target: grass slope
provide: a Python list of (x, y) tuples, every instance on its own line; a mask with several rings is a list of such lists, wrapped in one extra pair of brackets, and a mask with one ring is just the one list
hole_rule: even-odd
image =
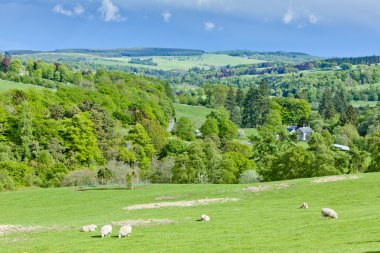
[[(245, 185), (149, 185), (132, 191), (124, 190), (106, 190), (78, 191), (74, 188), (46, 189), (26, 189), (14, 192), (4, 192), (0, 194), (1, 209), (0, 224), (13, 224), (54, 227), (56, 229), (45, 229), (32, 233), (17, 233), (0, 235), (0, 252), (123, 252), (127, 251), (132, 252), (375, 252), (380, 249), (380, 240), (378, 231), (380, 202), (380, 173), (360, 175), (360, 179), (354, 179), (316, 184), (310, 179), (305, 179), (282, 182), (288, 184), (288, 188), (251, 193), (244, 191)], [(103, 225), (115, 221), (130, 219), (152, 219), (168, 218), (174, 220), (173, 224), (139, 227), (135, 227), (131, 238), (122, 239), (116, 238), (119, 227), (115, 227), (111, 238), (99, 238), (99, 229), (93, 233), (82, 233), (78, 231), (81, 226), (92, 223)], [(179, 200), (189, 200), (218, 197), (238, 197), (240, 201), (188, 207), (173, 207), (128, 211), (122, 209), (134, 204), (158, 202), (154, 199), (161, 196), (171, 196)], [(320, 210), (324, 207), (331, 207), (339, 213), (339, 220), (322, 220)], [(205, 223), (195, 221), (203, 212), (211, 217), (211, 222)], [(310, 209), (297, 209), (304, 200), (309, 204)], [(279, 184), (275, 182), (262, 185)]]
[(186, 117), (190, 119), (194, 122), (196, 128), (199, 129), (205, 121), (206, 120), (206, 116), (214, 110), (203, 106), (194, 106), (182, 104), (174, 104), (176, 115), (177, 120), (181, 117)]
[(43, 88), (41, 87), (29, 84), (19, 83), (10, 81), (2, 80), (0, 78), (0, 93), (5, 92), (12, 89), (20, 89), (37, 88)]

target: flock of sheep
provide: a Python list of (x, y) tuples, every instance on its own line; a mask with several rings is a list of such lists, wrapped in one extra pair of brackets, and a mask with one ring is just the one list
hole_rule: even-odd
[[(118, 235), (119, 238), (132, 236), (131, 235), (132, 233), (132, 226), (130, 225), (122, 225), (120, 229)], [(101, 237), (103, 238), (106, 236), (111, 236), (112, 230), (112, 225), (105, 225), (100, 229)], [(87, 225), (82, 227), (80, 230), (82, 232), (92, 232), (96, 231), (97, 225), (93, 224), (89, 225)], [(210, 221), (210, 217), (208, 215), (202, 214), (200, 219), (197, 221), (203, 221), (207, 222)]]
[[(338, 219), (338, 215), (337, 212), (332, 209), (328, 208), (322, 208), (321, 213), (321, 214), (324, 219), (327, 218), (331, 218)], [(120, 229), (118, 235), (119, 238), (131, 236), (132, 232), (132, 226), (130, 225), (122, 225)], [(101, 228), (100, 233), (101, 237), (103, 238), (106, 236), (110, 236), (112, 232), (112, 225), (105, 225)], [(91, 225), (87, 225), (82, 227), (80, 231), (83, 232), (95, 232), (98, 225), (92, 224)], [(199, 220), (198, 221), (210, 222), (210, 218), (208, 215), (202, 214)], [(301, 209), (305, 209), (309, 208), (308, 204), (306, 203), (302, 203), (300, 207)]]

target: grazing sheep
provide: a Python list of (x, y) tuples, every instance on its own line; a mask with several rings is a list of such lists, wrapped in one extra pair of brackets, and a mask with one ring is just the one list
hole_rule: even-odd
[(112, 226), (110, 225), (104, 225), (101, 229), (101, 235), (102, 239), (103, 237), (108, 235), (109, 237), (111, 234), (112, 230)]
[(94, 232), (96, 230), (97, 226), (98, 225), (92, 224), (91, 225), (87, 225), (82, 227), (80, 231), (83, 232)]
[(300, 207), (302, 209), (308, 209), (309, 208), (307, 203), (302, 203)]
[(210, 221), (210, 217), (208, 215), (202, 214), (201, 217), (201, 221), (205, 221), (206, 222)]
[(338, 219), (338, 214), (332, 209), (328, 208), (324, 208), (321, 210), (321, 214), (323, 218), (329, 217), (327, 218), (333, 218)]
[(131, 235), (132, 231), (132, 226), (130, 225), (125, 225), (121, 227), (119, 231), (119, 238), (128, 236), (129, 237)]

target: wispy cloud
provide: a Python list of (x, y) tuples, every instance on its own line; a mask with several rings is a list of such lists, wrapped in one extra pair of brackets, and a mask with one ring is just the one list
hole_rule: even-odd
[(169, 23), (172, 16), (172, 13), (171, 12), (167, 10), (167, 11), (162, 12), (161, 15), (163, 18), (164, 22)]
[(101, 18), (106, 22), (120, 22), (125, 20), (125, 17), (124, 17), (120, 14), (119, 9), (112, 1), (113, 0), (102, 0), (101, 6), (98, 10), (101, 14)]
[(206, 22), (204, 22), (204, 28), (206, 31), (210, 31), (214, 30), (216, 26), (215, 23), (208, 21)]
[(82, 5), (78, 4), (74, 6), (75, 7), (71, 9), (67, 8), (60, 4), (58, 4), (53, 7), (52, 11), (55, 13), (63, 15), (70, 17), (81, 16), (84, 14), (85, 10)]
[(294, 19), (295, 14), (294, 10), (290, 7), (285, 14), (282, 19), (285, 24), (287, 24), (291, 23)]
[(316, 24), (319, 20), (319, 19), (316, 15), (310, 14), (309, 15), (309, 22), (312, 24)]

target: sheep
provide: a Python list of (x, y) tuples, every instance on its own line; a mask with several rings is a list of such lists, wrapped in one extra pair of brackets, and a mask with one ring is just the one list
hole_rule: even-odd
[(324, 208), (321, 210), (321, 214), (323, 218), (329, 217), (327, 218), (333, 218), (338, 219), (338, 214), (332, 209), (328, 208)]
[(132, 226), (130, 225), (125, 225), (121, 227), (119, 231), (119, 238), (128, 236), (129, 237), (131, 235), (132, 231)]
[(307, 203), (302, 203), (300, 207), (302, 209), (308, 209), (309, 208)]
[(82, 227), (80, 231), (83, 232), (94, 232), (96, 230), (97, 226), (98, 225), (92, 224), (91, 225), (87, 225)]
[(108, 235), (109, 237), (111, 234), (112, 230), (112, 226), (110, 225), (104, 225), (101, 229), (101, 235), (102, 239), (103, 237)]
[(210, 221), (210, 217), (208, 215), (202, 214), (201, 217), (201, 221), (205, 221), (206, 222)]

